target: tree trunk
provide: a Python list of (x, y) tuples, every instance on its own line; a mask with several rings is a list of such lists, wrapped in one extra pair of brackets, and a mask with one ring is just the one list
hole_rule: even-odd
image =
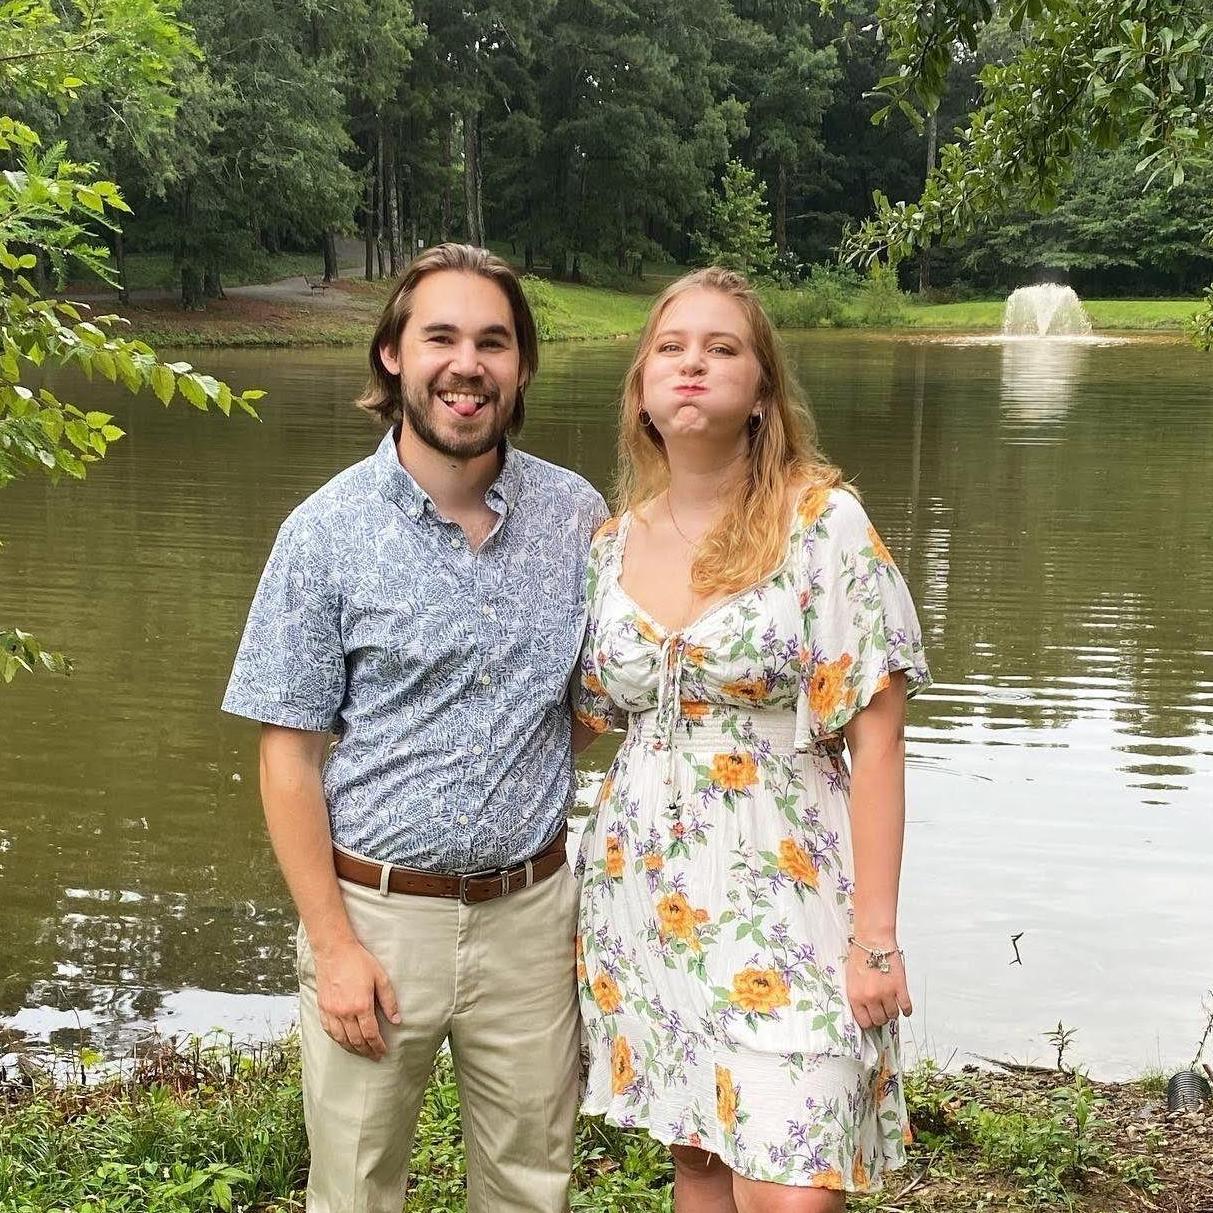
[(394, 279), (401, 271), (398, 236), (399, 228), (395, 183), (395, 151), (393, 143), (384, 137), (383, 122), (380, 118), (377, 135), (379, 150), (379, 176), (382, 205), (381, 212), (382, 224), (387, 238), (390, 272)]
[(383, 197), (383, 155), (382, 140), (377, 134), (376, 141), (375, 164), (374, 221), (374, 238), (378, 277), (382, 279), (385, 275), (385, 266), (382, 227)]
[(787, 247), (787, 170), (785, 160), (781, 157), (778, 162), (776, 184), (776, 200), (774, 220), (774, 239), (778, 254), (782, 257)]
[(124, 240), (122, 230), (116, 230), (114, 234), (114, 257), (118, 279), (118, 298), (121, 303), (128, 303), (130, 299), (129, 289), (127, 285), (127, 276)]
[(532, 273), (534, 266), (534, 249), (532, 243), (528, 240), (525, 245), (524, 250), (524, 270), (528, 273)]
[[(937, 115), (935, 111), (928, 113), (927, 128), (927, 146), (926, 169), (928, 177), (935, 167), (937, 140)], [(924, 296), (930, 287), (930, 261), (931, 249), (929, 239), (921, 249), (919, 269), (919, 293)]]
[(222, 286), (220, 270), (212, 265), (207, 265), (203, 273), (203, 293), (207, 298), (226, 299)]
[(403, 168), (403, 180), (409, 219), (409, 238), (408, 259), (412, 260), (419, 251), (419, 220), (418, 205), (412, 165), (407, 162)]
[(365, 280), (369, 282), (374, 280), (375, 220), (375, 166), (373, 158), (369, 164), (365, 184), (364, 217)]
[(186, 260), (180, 266), (181, 304), (182, 308), (188, 311), (204, 310), (203, 280), (196, 265)]
[(186, 243), (193, 228), (192, 182), (187, 182), (182, 189), (178, 207), (178, 226), (174, 256), (180, 279), (180, 300), (182, 308), (187, 311), (204, 310), (203, 284), (201, 274), (189, 247)]
[(453, 221), (453, 205), (451, 175), (453, 133), (457, 115), (451, 114), (444, 130), (441, 153), (442, 180), (441, 195), (441, 215), (440, 238), (443, 243), (450, 240)]
[(479, 113), (473, 110), (464, 115), (463, 123), (464, 171), (464, 188), (466, 235), (468, 243), (483, 247), (482, 214), (480, 196), (480, 178), (478, 136)]
[(327, 229), (323, 234), (322, 240), (324, 263), (324, 280), (333, 281), (339, 279), (339, 269), (336, 242), (336, 232), (332, 229)]
[(475, 198), (478, 238), (478, 244), (482, 247), (486, 246), (487, 236), (484, 220), (483, 205), (483, 163), (481, 137), (481, 113), (477, 110), (475, 128), (476, 170), (475, 175)]

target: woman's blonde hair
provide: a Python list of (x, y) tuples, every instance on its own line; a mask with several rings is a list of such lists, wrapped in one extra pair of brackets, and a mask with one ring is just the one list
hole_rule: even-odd
[(790, 488), (831, 488), (842, 484), (842, 473), (817, 449), (815, 426), (772, 325), (750, 283), (740, 274), (718, 266), (689, 273), (668, 286), (653, 305), (623, 385), (619, 439), (619, 475), (615, 494), (619, 513), (654, 500), (669, 484), (669, 463), (663, 440), (653, 425), (644, 421), (643, 373), (664, 315), (673, 302), (694, 289), (715, 290), (737, 301), (746, 315), (761, 374), (757, 403), (762, 407), (761, 423), (750, 428), (747, 467), (717, 524), (701, 539), (692, 568), (692, 586), (698, 593), (736, 592), (769, 576), (784, 558), (789, 517)]

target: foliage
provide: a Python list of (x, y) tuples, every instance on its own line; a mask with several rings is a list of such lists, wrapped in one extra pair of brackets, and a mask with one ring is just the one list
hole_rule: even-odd
[(776, 328), (808, 328), (840, 326), (848, 322), (848, 305), (858, 291), (860, 279), (852, 271), (825, 265), (815, 265), (810, 268), (808, 280), (800, 286), (783, 288), (762, 287), (759, 292), (764, 308)]
[(306, 1146), (299, 1081), (297, 1045), (292, 1041), (241, 1054), (220, 1039), (179, 1052), (167, 1045), (138, 1064), (132, 1081), (94, 1088), (47, 1089), (0, 1115), (6, 1148), (0, 1152), (0, 1213), (70, 1209), (85, 1213), (192, 1213), (196, 1210), (246, 1208), (261, 1201), (287, 1197), (300, 1186)]
[[(893, 202), (876, 190), (875, 213), (851, 238), (850, 255), (866, 262), (882, 255), (895, 262), (934, 238), (953, 239), (971, 232), (981, 221), (1024, 203), (1044, 209), (1051, 207), (1080, 147), (1132, 147), (1143, 186), (1181, 187), (1193, 165), (1204, 163), (1213, 130), (1213, 27), (1207, 5), (1173, 0), (1017, 0), (1011, 7), (1011, 26), (1024, 31), (1024, 44), (1004, 64), (990, 63), (981, 71), (982, 100), (957, 140), (942, 149), (937, 169), (928, 176), (919, 202)], [(990, 0), (948, 0), (926, 7), (909, 0), (880, 0), (879, 19), (897, 70), (879, 82), (888, 100), (881, 116), (899, 111), (915, 121), (938, 105), (956, 46), (976, 48), (979, 32), (994, 15)]]
[(524, 275), (521, 280), (524, 292), (533, 312), (539, 339), (543, 341), (558, 339), (558, 335), (568, 330), (569, 322), (569, 313), (552, 284), (532, 275)]
[[(94, 179), (92, 166), (72, 161), (62, 143), (45, 149), (38, 134), (25, 123), (0, 114), (0, 158), (10, 166), (0, 177), (0, 487), (31, 470), (79, 479), (124, 433), (107, 413), (83, 410), (61, 399), (47, 387), (26, 384), (46, 367), (74, 366), (90, 377), (97, 372), (135, 392), (150, 387), (166, 406), (177, 392), (202, 411), (214, 405), (227, 415), (234, 405), (256, 416), (253, 403), (263, 392), (234, 393), (225, 383), (194, 371), (188, 363), (162, 363), (145, 343), (115, 335), (119, 316), (90, 316), (88, 307), (43, 297), (29, 275), (45, 264), (60, 279), (73, 260), (105, 278), (107, 249), (95, 242), (93, 226), (114, 227), (113, 215), (129, 210), (114, 182)], [(48, 0), (15, 0), (0, 9), (0, 79), (16, 94), (33, 92), (65, 106), (101, 71), (117, 77), (123, 64), (162, 86), (172, 63), (169, 6), (106, 4), (84, 6), (80, 27), (66, 30)], [(0, 620), (0, 675), (8, 683), (20, 669), (67, 672), (67, 660), (12, 624)]]
[(704, 227), (695, 237), (702, 263), (719, 265), (753, 277), (761, 275), (769, 269), (775, 256), (764, 184), (757, 179), (756, 173), (737, 160), (730, 160), (726, 166), (719, 194), (710, 199)]
[(877, 327), (893, 326), (900, 323), (905, 317), (905, 297), (899, 289), (896, 270), (893, 266), (874, 263), (869, 268), (867, 278), (863, 285), (860, 298), (859, 319), (862, 324)]
[[(241, 1052), (225, 1037), (164, 1043), (146, 1049), (123, 1079), (58, 1087), (35, 1080), (32, 1089), (0, 1081), (0, 1213), (31, 1213), (62, 1209), (96, 1213), (178, 1213), (230, 1208), (299, 1213), (307, 1162), (301, 1103), (298, 1044), (294, 1038)], [(1061, 1082), (967, 1070), (953, 1074), (924, 1062), (904, 1075), (907, 1106), (916, 1134), (906, 1192), (921, 1189), (913, 1198), (894, 1202), (908, 1213), (952, 1213), (995, 1207), (992, 1192), (1014, 1192), (1005, 1207), (1128, 1208), (1141, 1192), (1159, 1192), (1163, 1151), (1190, 1167), (1191, 1136), (1178, 1131), (1169, 1144), (1159, 1126), (1141, 1124), (1142, 1087), (1098, 1087), (1080, 1076)], [(616, 1129), (595, 1118), (578, 1121), (571, 1206), (600, 1213), (670, 1213), (671, 1169), (667, 1149), (642, 1131)], [(457, 1091), (450, 1054), (442, 1051), (425, 1094), (413, 1149), (406, 1213), (464, 1213), (466, 1170)], [(856, 1199), (857, 1209), (876, 1210), (887, 1195)]]

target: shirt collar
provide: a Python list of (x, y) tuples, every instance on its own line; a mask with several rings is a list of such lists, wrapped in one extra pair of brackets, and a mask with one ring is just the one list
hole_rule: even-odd
[[(396, 445), (397, 432), (393, 427), (385, 435), (373, 457), (373, 466), (376, 483), (385, 499), (397, 505), (416, 521), (421, 517), (427, 504), (433, 509), (432, 500), (400, 462)], [(501, 471), (486, 493), (486, 500), (491, 505), (496, 498), (507, 512), (513, 508), (521, 491), (523, 479), (523, 462), (519, 452), (508, 440), (503, 439), (505, 454)]]

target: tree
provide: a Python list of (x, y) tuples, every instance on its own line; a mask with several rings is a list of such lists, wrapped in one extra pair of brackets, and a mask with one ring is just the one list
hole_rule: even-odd
[[(1213, 137), (1213, 7), (1208, 0), (1015, 0), (1010, 7), (1010, 26), (1023, 32), (1023, 45), (1006, 63), (989, 65), (981, 72), (982, 101), (955, 142), (945, 146), (918, 202), (891, 203), (882, 192), (875, 195), (875, 215), (860, 227), (848, 247), (850, 257), (866, 261), (883, 255), (895, 261), (935, 237), (952, 240), (971, 232), (982, 221), (1024, 203), (1046, 211), (1053, 206), (1081, 148), (1132, 148), (1143, 188), (1177, 189), (1207, 153)], [(899, 110), (916, 121), (938, 103), (956, 47), (975, 48), (981, 31), (995, 16), (991, 0), (940, 0), (928, 6), (909, 0), (880, 0), (879, 20), (897, 70), (880, 82), (887, 98), (884, 114)], [(1213, 345), (1213, 288), (1208, 289), (1208, 305), (1193, 327), (1198, 341)]]
[(738, 100), (746, 106), (747, 135), (737, 144), (743, 160), (762, 174), (772, 201), (774, 243), (780, 256), (788, 250), (789, 201), (802, 193), (810, 170), (819, 166), (823, 156), (822, 122), (840, 79), (837, 50), (833, 46), (819, 44), (819, 34), (812, 21), (815, 4), (810, 0), (742, 0), (733, 4), (736, 19), (730, 27), (720, 54), (729, 69), (728, 82)]
[[(124, 434), (107, 413), (83, 410), (58, 398), (48, 387), (31, 388), (22, 380), (40, 368), (75, 365), (91, 377), (95, 371), (135, 392), (149, 386), (166, 406), (177, 392), (201, 411), (213, 404), (227, 415), (234, 405), (254, 415), (258, 390), (235, 395), (229, 386), (182, 363), (163, 364), (145, 343), (113, 335), (119, 316), (88, 317), (86, 306), (43, 297), (28, 276), (43, 258), (58, 281), (74, 260), (112, 283), (107, 250), (91, 232), (95, 225), (115, 229), (115, 214), (128, 211), (116, 184), (93, 177), (92, 166), (72, 161), (62, 143), (45, 148), (33, 127), (0, 113), (0, 255), (0, 487), (28, 471), (79, 478)], [(44, 100), (67, 109), (86, 90), (112, 85), (125, 73), (145, 81), (169, 109), (175, 104), (170, 89), (172, 70), (192, 46), (175, 19), (172, 0), (93, 0), (81, 6), (69, 24), (48, 0), (10, 0), (0, 5), (0, 81), (9, 97)], [(0, 678), (9, 683), (19, 670), (68, 671), (67, 659), (12, 623), (0, 619)]]
[(766, 203), (765, 187), (754, 172), (736, 160), (730, 160), (726, 166), (719, 195), (711, 200), (704, 229), (696, 238), (702, 260), (707, 264), (716, 264), (752, 276), (768, 271), (776, 253), (771, 241), (771, 225)]
[(624, 6), (609, 0), (557, 0), (536, 59), (542, 139), (535, 161), (523, 170), (533, 173), (528, 201), (536, 243), (549, 250), (558, 277), (579, 278), (583, 253), (595, 256), (623, 269), (670, 246), (685, 254), (688, 222), (704, 210), (711, 172), (727, 158), (729, 142), (739, 132), (741, 109), (735, 100), (714, 98), (716, 32), (730, 20), (724, 0), (690, 0), (674, 7), (651, 0)]

